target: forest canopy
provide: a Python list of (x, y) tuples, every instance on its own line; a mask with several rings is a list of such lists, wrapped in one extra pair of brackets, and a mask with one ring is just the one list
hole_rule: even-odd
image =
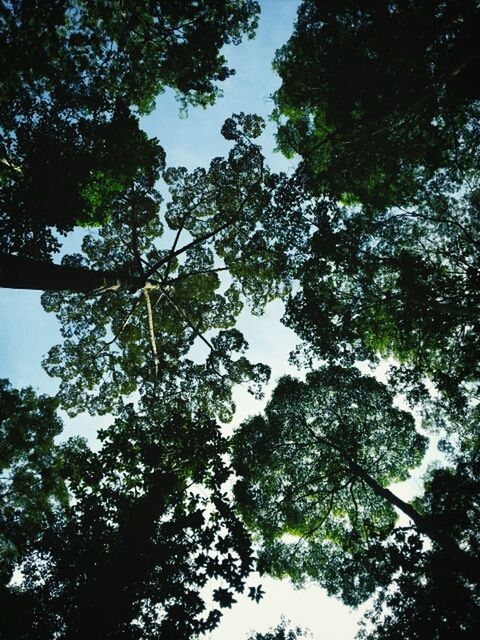
[[(162, 107), (162, 92), (173, 91), (183, 112), (213, 107), (235, 73), (227, 59), (233, 47), (252, 39), (270, 0), (129, 2), (109, 0), (44, 2), (0, 2), (0, 29), (5, 70), (0, 81), (0, 293), (8, 305), (12, 289), (41, 292), (44, 313), (55, 319), (58, 337), (43, 358), (44, 371), (58, 383), (56, 396), (0, 379), (0, 575), (0, 637), (7, 639), (193, 639), (212, 632), (243, 595), (261, 606), (266, 578), (287, 578), (300, 588), (314, 582), (351, 608), (370, 602), (357, 634), (360, 640), (474, 638), (480, 631), (479, 435), (480, 330), (479, 5), (473, 0), (412, 1), (301, 0), (290, 37), (276, 52), (272, 62), (280, 84), (271, 97), (269, 118), (237, 109), (217, 128), (226, 151), (201, 167), (170, 166), (163, 141), (148, 134), (143, 117)], [(249, 348), (244, 319), (267, 314), (273, 302), (282, 304), (282, 322), (298, 339), (289, 361), (297, 370), (269, 383), (273, 361)], [(70, 418), (86, 413), (99, 423), (95, 447), (83, 436), (66, 437)], [(267, 632), (251, 631), (251, 640), (293, 640), (309, 633), (282, 620)], [(264, 404), (235, 427), (238, 387)], [(265, 139), (275, 136), (277, 151), (293, 161), (282, 171), (265, 151)], [(406, 497), (400, 486), (415, 475), (420, 481), (415, 496)], [(78, 245), (74, 251), (65, 238), (71, 231)]]

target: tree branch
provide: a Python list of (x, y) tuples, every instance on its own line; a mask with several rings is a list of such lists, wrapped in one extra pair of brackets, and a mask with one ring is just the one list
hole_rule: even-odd
[(186, 323), (194, 332), (209, 348), (212, 352), (216, 352), (216, 350), (213, 346), (204, 336), (198, 328), (175, 302), (164, 289), (161, 293), (171, 304)]
[(150, 343), (151, 344), (154, 363), (154, 373), (156, 379), (158, 375), (158, 370), (159, 362), (157, 346), (155, 336), (152, 310), (149, 293), (147, 288), (143, 288), (143, 293), (146, 304)]

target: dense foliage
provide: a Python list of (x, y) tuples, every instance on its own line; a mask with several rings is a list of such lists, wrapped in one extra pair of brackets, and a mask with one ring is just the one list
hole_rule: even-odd
[(0, 86), (0, 177), (2, 188), (0, 215), (1, 251), (45, 259), (60, 246), (53, 230), (63, 233), (78, 225), (100, 224), (109, 219), (113, 200), (120, 194), (126, 195), (135, 172), (149, 171), (153, 141), (148, 141), (132, 112), (145, 113), (151, 110), (159, 93), (170, 86), (185, 104), (208, 106), (220, 94), (218, 83), (233, 74), (220, 50), (228, 43), (238, 44), (243, 34), (253, 37), (259, 8), (254, 0), (219, 2), (215, 0), (145, 2), (109, 0), (19, 1), (2, 2), (0, 8), (0, 27), (3, 70)]
[(0, 507), (0, 589), (8, 584), (16, 567), (27, 550), (31, 550), (42, 531), (51, 525), (51, 518), (55, 503), (66, 503), (67, 491), (62, 473), (60, 449), (55, 446), (54, 439), (62, 430), (63, 426), (56, 414), (57, 403), (46, 395), (37, 397), (31, 387), (20, 391), (13, 389), (6, 379), (0, 382), (0, 495), (2, 501)]
[[(0, 382), (0, 579), (1, 637), (6, 639), (191, 638), (211, 631), (243, 591), (258, 603), (264, 590), (247, 582), (253, 569), (302, 584), (312, 579), (350, 606), (375, 598), (358, 635), (365, 640), (477, 637), (480, 627), (479, 470), (480, 265), (479, 98), (478, 3), (473, 0), (412, 1), (302, 0), (291, 40), (277, 52), (274, 65), (283, 82), (274, 97), (279, 150), (300, 160), (289, 175), (269, 170), (258, 141), (265, 124), (258, 115), (234, 114), (221, 129), (231, 149), (204, 168), (166, 167), (164, 149), (140, 129), (139, 115), (152, 110), (158, 93), (173, 88), (184, 106), (209, 106), (220, 94), (218, 83), (231, 75), (221, 48), (254, 34), (259, 6), (256, 1), (127, 2), (74, 0), (46, 3), (0, 2), (1, 47), (7, 62), (0, 99), (1, 286), (42, 290), (43, 308), (58, 317), (62, 339), (45, 357), (44, 368), (61, 383), (55, 400)], [(250, 362), (247, 342), (236, 325), (244, 308), (258, 315), (276, 298), (286, 303), (283, 321), (302, 341), (291, 359), (304, 368), (301, 378), (281, 377), (263, 413), (248, 419), (227, 439), (220, 425), (234, 416), (233, 388), (240, 383), (259, 399), (271, 372), (267, 364)], [(110, 416), (111, 425), (98, 432), (98, 451), (79, 437), (60, 443), (59, 406), (73, 416), (85, 411)], [(406, 480), (423, 459), (431, 433), (439, 435), (443, 460), (426, 472), (418, 498), (405, 501), (389, 486)], [(57, 234), (85, 226), (81, 250), (54, 266), (50, 257), (61, 245)], [(293, 640), (304, 633), (283, 623), (254, 640)], [(379, 362), (386, 373), (381, 383), (375, 376)]]
[(386, 2), (381, 0), (366, 3), (359, 0), (328, 1), (304, 0), (300, 6), (294, 32), (288, 43), (276, 53), (275, 67), (282, 79), (282, 85), (275, 95), (279, 146), (285, 153), (302, 155), (302, 167), (312, 178), (316, 189), (350, 201), (359, 201), (373, 208), (408, 204), (420, 184), (431, 177), (434, 171), (454, 164), (458, 145), (464, 145), (476, 157), (478, 133), (479, 66), (477, 37), (480, 18), (478, 3), (472, 0)]
[[(275, 237), (267, 238), (261, 230), (276, 211), (272, 190), (280, 178), (270, 175), (259, 149), (249, 136), (257, 137), (261, 131), (261, 119), (242, 115), (226, 123), (224, 133), (237, 141), (228, 157), (214, 159), (208, 170), (198, 169), (191, 173), (183, 168), (170, 169), (164, 174), (171, 193), (164, 220), (156, 212), (159, 196), (151, 193), (143, 175), (132, 185), (128, 199), (120, 198), (111, 220), (94, 235), (85, 236), (82, 255), (69, 256), (66, 262), (79, 266), (105, 269), (133, 275), (137, 285), (113, 290), (108, 289), (89, 295), (73, 292), (48, 293), (43, 296), (44, 308), (57, 312), (65, 341), (50, 351), (44, 365), (48, 372), (63, 379), (59, 394), (63, 406), (73, 413), (86, 409), (92, 412), (114, 412), (124, 403), (124, 396), (138, 389), (146, 397), (170, 399), (188, 392), (192, 404), (223, 418), (231, 415), (230, 392), (233, 383), (253, 382), (252, 392), (268, 377), (268, 367), (250, 364), (244, 355), (234, 359), (232, 354), (245, 351), (247, 344), (234, 324), (246, 300), (259, 310), (285, 286), (289, 278), (278, 279), (285, 273), (283, 247)], [(188, 354), (194, 343), (199, 340), (209, 349), (203, 363), (194, 362)], [(161, 244), (164, 222), (172, 231), (170, 245)], [(228, 279), (221, 279), (222, 272), (228, 272)]]
[(331, 361), (351, 363), (356, 359), (376, 362), (379, 357), (393, 356), (397, 360), (396, 373), (398, 388), (410, 389), (415, 399), (426, 394), (420, 380), (427, 375), (459, 408), (468, 395), (478, 393), (479, 354), (479, 290), (477, 284), (480, 273), (478, 179), (461, 193), (455, 193), (447, 179), (438, 176), (419, 196), (415, 207), (390, 209), (383, 212), (369, 212), (362, 208), (342, 206), (325, 199), (317, 199), (311, 218), (314, 231), (308, 247), (301, 250), (300, 289), (288, 302), (285, 322), (305, 341), (307, 360), (314, 355)]

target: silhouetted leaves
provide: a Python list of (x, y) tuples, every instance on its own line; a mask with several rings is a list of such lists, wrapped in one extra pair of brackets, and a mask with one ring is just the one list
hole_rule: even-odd
[(234, 598), (232, 593), (226, 589), (220, 588), (214, 591), (213, 597), (214, 601), (218, 602), (222, 608), (231, 608), (233, 603), (237, 601)]
[(248, 597), (252, 600), (258, 603), (259, 603), (265, 593), (262, 588), (262, 585), (258, 585), (257, 587), (251, 586), (253, 587), (249, 587), (249, 590)]
[[(367, 613), (365, 623), (359, 634), (359, 638), (373, 640), (405, 638), (409, 640), (427, 637), (437, 639), (449, 637), (474, 638), (480, 632), (480, 592), (479, 587), (458, 573), (458, 568), (443, 555), (435, 545), (427, 547), (415, 531), (399, 530), (391, 541), (377, 555), (377, 565), (383, 565), (392, 577), (389, 587), (378, 591), (373, 608)], [(478, 492), (479, 462), (477, 449), (476, 453), (457, 456), (452, 467), (432, 470), (427, 479), (424, 496), (418, 501), (423, 509), (445, 530), (450, 532), (478, 557), (480, 549), (480, 534), (478, 526)]]
[(230, 473), (222, 459), (225, 444), (216, 425), (208, 418), (189, 414), (187, 406), (150, 408), (149, 414), (138, 414), (130, 404), (111, 427), (100, 432), (102, 447), (98, 453), (77, 448), (68, 456), (71, 504), (56, 511), (52, 526), (42, 534), (24, 564), (21, 590), (32, 602), (34, 623), (24, 637), (82, 638), (94, 628), (98, 637), (144, 638), (173, 633), (181, 639), (215, 628), (219, 618), (219, 611), (207, 607), (202, 591), (204, 587), (214, 586), (214, 599), (222, 608), (232, 606), (235, 592), (242, 592), (253, 561), (249, 538), (222, 488)]
[(247, 638), (250, 640), (294, 640), (305, 637), (307, 638), (311, 636), (307, 631), (299, 627), (289, 628), (289, 622), (282, 617), (281, 622), (276, 627), (271, 629), (267, 632), (265, 634), (257, 632)]
[[(301, 169), (311, 177), (314, 188), (351, 204), (358, 202), (377, 209), (409, 203), (420, 185), (430, 178), (437, 169), (474, 167), (477, 152), (479, 83), (478, 78), (479, 60), (476, 42), (480, 20), (478, 5), (475, 1), (432, 3), (428, 0), (412, 2), (346, 2), (303, 0), (299, 8), (294, 32), (287, 44), (277, 51), (274, 65), (283, 81), (275, 96), (279, 146), (287, 155), (300, 154), (302, 161)], [(459, 149), (468, 150), (463, 156), (462, 167), (457, 166)]]

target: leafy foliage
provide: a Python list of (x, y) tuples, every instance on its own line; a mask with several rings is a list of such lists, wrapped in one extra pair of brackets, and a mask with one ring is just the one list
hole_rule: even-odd
[(452, 186), (448, 179), (438, 176), (422, 193), (414, 207), (367, 213), (364, 209), (343, 206), (318, 198), (311, 217), (315, 229), (309, 248), (303, 253), (299, 292), (288, 301), (285, 322), (306, 342), (306, 353), (333, 361), (350, 363), (357, 359), (375, 362), (378, 357), (394, 356), (399, 362), (395, 376), (395, 389), (412, 389), (412, 400), (416, 402), (426, 395), (420, 382), (426, 376), (460, 408), (463, 396), (476, 393), (480, 355), (478, 343), (479, 269), (477, 179), (461, 194), (452, 192)]
[(231, 473), (222, 458), (227, 446), (215, 423), (207, 417), (191, 413), (186, 403), (173, 403), (148, 408), (148, 413), (129, 404), (112, 426), (99, 432), (102, 447), (97, 454), (80, 442), (70, 442), (67, 460), (71, 504), (56, 511), (53, 526), (43, 534), (24, 564), (24, 580), (16, 595), (29, 601), (28, 618), (9, 617), (4, 626), (11, 637), (24, 638), (37, 637), (81, 638), (94, 631), (98, 637), (151, 638), (162, 636), (185, 638), (215, 628), (221, 616), (220, 609), (207, 606), (204, 593), (206, 587), (216, 588), (214, 598), (222, 608), (230, 606), (234, 592), (242, 592), (253, 561), (248, 535), (233, 510), (224, 488)]
[(288, 627), (289, 622), (282, 617), (281, 622), (274, 628), (273, 628), (264, 634), (257, 632), (250, 636), (249, 636), (248, 640), (295, 640), (298, 638), (309, 637), (307, 632), (299, 627), (291, 628)]
[(218, 93), (217, 82), (224, 80), (234, 72), (226, 66), (226, 60), (220, 51), (225, 44), (238, 44), (243, 34), (253, 38), (259, 10), (258, 3), (252, 0), (219, 4), (211, 0), (199, 2), (162, 1), (157, 3), (141, 2), (120, 3), (115, 0), (70, 0), (66, 2), (54, 2), (46, 6), (40, 2), (18, 2), (5, 6), (2, 17), (2, 27), (6, 44), (6, 62), (8, 95), (2, 96), (6, 106), (9, 99), (15, 101), (16, 108), (25, 99), (25, 88), (37, 94), (40, 100), (45, 100), (44, 92), (72, 108), (97, 112), (118, 99), (143, 111), (151, 110), (154, 99), (167, 85), (180, 93), (192, 104), (209, 104)]
[[(263, 232), (278, 205), (273, 201), (271, 181), (275, 179), (265, 166), (258, 146), (248, 139), (248, 119), (245, 132), (240, 135), (227, 159), (214, 158), (208, 170), (198, 169), (189, 174), (184, 168), (168, 169), (165, 175), (171, 194), (164, 220), (173, 232), (171, 246), (165, 249), (159, 241), (164, 225), (155, 208), (159, 196), (141, 176), (133, 183), (128, 198), (119, 198), (110, 222), (83, 242), (83, 255), (68, 257), (69, 264), (130, 273), (139, 282), (140, 290), (121, 289), (100, 291), (88, 296), (73, 292), (48, 293), (43, 296), (44, 308), (58, 313), (65, 342), (51, 350), (45, 364), (48, 372), (63, 379), (59, 395), (64, 407), (73, 413), (86, 409), (102, 413), (117, 411), (123, 402), (122, 397), (138, 389), (146, 396), (170, 398), (187, 393), (197, 406), (228, 419), (231, 414), (230, 390), (233, 383), (253, 383), (252, 392), (258, 394), (260, 385), (268, 376), (268, 367), (252, 364), (242, 355), (234, 361), (231, 354), (245, 351), (247, 345), (240, 333), (233, 326), (246, 300), (259, 311), (283, 289), (288, 288), (291, 277), (286, 270), (282, 242)], [(209, 354), (202, 365), (187, 357), (197, 339), (207, 346)], [(152, 215), (145, 218), (146, 203), (152, 205)], [(244, 115), (237, 117), (237, 125), (243, 127)], [(222, 271), (228, 272), (229, 280), (219, 278)], [(182, 245), (180, 236), (189, 234)], [(213, 330), (220, 332), (206, 337)]]
[(464, 144), (475, 157), (478, 137), (479, 59), (476, 35), (480, 19), (478, 4), (473, 1), (432, 3), (428, 1), (390, 2), (380, 0), (366, 4), (355, 0), (347, 2), (304, 0), (300, 6), (294, 33), (286, 45), (277, 51), (274, 65), (283, 82), (275, 97), (279, 148), (288, 155), (299, 153), (303, 160), (302, 168), (311, 178), (315, 189), (351, 203), (360, 202), (377, 209), (409, 203), (420, 185), (430, 178), (437, 169), (450, 167), (456, 163), (457, 144)]
[[(3, 3), (0, 19), (6, 65), (0, 100), (1, 249), (9, 254), (46, 260), (60, 246), (53, 229), (63, 234), (77, 225), (95, 227), (84, 239), (81, 254), (66, 256), (54, 287), (40, 268), (35, 284), (44, 283), (43, 307), (59, 317), (63, 340), (45, 358), (47, 372), (61, 379), (58, 401), (70, 413), (114, 413), (114, 424), (100, 433), (101, 450), (92, 452), (81, 438), (54, 445), (61, 428), (53, 401), (0, 383), (3, 505), (0, 512), (2, 638), (84, 638), (93, 635), (104, 638), (188, 638), (211, 630), (244, 590), (254, 564), (248, 527), (260, 548), (259, 569), (275, 576), (289, 575), (298, 584), (311, 577), (352, 606), (376, 593), (361, 639), (477, 637), (479, 629), (478, 439), (479, 317), (478, 45), (474, 37), (480, 18), (475, 0), (443, 2), (301, 2), (294, 34), (274, 60), (283, 84), (274, 96), (279, 148), (287, 155), (300, 154), (301, 162), (292, 176), (270, 172), (256, 141), (265, 125), (257, 115), (236, 114), (227, 120), (221, 132), (233, 144), (229, 154), (191, 172), (182, 167), (165, 169), (164, 149), (140, 130), (137, 115), (151, 111), (156, 95), (170, 86), (185, 106), (208, 106), (220, 94), (217, 83), (230, 76), (221, 48), (253, 34), (259, 5), (254, 0), (144, 3), (71, 0), (51, 3)], [(228, 444), (216, 424), (233, 416), (232, 387), (244, 383), (259, 398), (270, 368), (247, 360), (247, 343), (235, 325), (245, 304), (258, 314), (276, 297), (287, 301), (284, 321), (302, 340), (303, 363), (323, 362), (302, 381), (282, 377), (263, 415), (246, 420)], [(424, 426), (448, 433), (441, 445), (452, 466), (430, 470), (421, 498), (406, 504), (387, 489), (420, 463), (427, 444), (410, 414), (393, 407), (394, 393), (404, 391), (412, 405), (423, 403)], [(383, 357), (395, 357), (387, 387), (351, 367), (359, 359), (374, 365)], [(283, 623), (251, 640), (293, 640), (303, 634)], [(238, 516), (227, 488), (232, 484), (229, 452), (239, 478), (235, 487)], [(164, 213), (156, 184), (161, 175), (171, 194)], [(394, 507), (403, 511), (416, 527), (400, 527)], [(262, 585), (246, 587), (256, 603), (263, 597)], [(22, 568), (17, 584), (9, 583), (14, 569)], [(437, 396), (433, 400), (425, 381), (433, 382)]]
[(392, 406), (392, 396), (384, 385), (351, 369), (331, 367), (308, 373), (304, 383), (286, 376), (280, 380), (263, 415), (252, 418), (243, 423), (233, 439), (233, 457), (235, 469), (241, 477), (234, 490), (246, 524), (259, 534), (261, 543), (260, 566), (275, 576), (288, 575), (300, 583), (306, 575), (315, 578), (331, 593), (340, 593), (348, 604), (358, 604), (376, 588), (375, 580), (351, 581), (347, 572), (338, 571), (343, 556), (360, 550), (371, 537), (390, 534), (397, 519), (391, 505), (367, 485), (359, 470), (367, 471), (383, 487), (406, 478), (409, 470), (420, 462), (425, 449), (425, 438), (416, 433), (412, 416)]
[(2, 208), (0, 223), (3, 234), (2, 252), (46, 259), (60, 246), (58, 240), (52, 235), (51, 228), (56, 227), (59, 232), (71, 231), (75, 225), (96, 226), (104, 223), (112, 216), (112, 210), (119, 197), (125, 197), (133, 182), (140, 173), (152, 188), (164, 164), (164, 151), (155, 139), (149, 140), (144, 132), (139, 129), (138, 121), (124, 105), (118, 105), (110, 116), (99, 115), (95, 118), (64, 119), (62, 115), (53, 115), (43, 111), (36, 119), (35, 126), (28, 120), (20, 122), (15, 133), (15, 162), (19, 170), (6, 172), (2, 186)]
[(153, 108), (156, 96), (167, 87), (174, 89), (185, 104), (206, 106), (213, 103), (219, 92), (217, 84), (233, 74), (220, 50), (229, 43), (238, 44), (243, 34), (253, 37), (260, 8), (254, 0), (219, 3), (215, 1), (190, 2), (165, 0), (161, 2), (120, 2), (116, 0), (69, 0), (65, 2), (55, 1), (50, 3), (23, 1), (2, 4), (0, 27), (5, 72), (2, 76), (0, 104), (0, 182), (2, 189), (0, 213), (1, 248), (4, 252), (45, 259), (60, 247), (52, 228), (63, 234), (77, 225), (96, 225), (105, 223), (110, 217), (112, 202), (119, 193), (125, 195), (136, 172), (152, 172), (158, 142), (148, 139), (138, 127), (138, 118), (131, 112), (146, 113)]
[[(458, 568), (443, 555), (435, 545), (426, 548), (418, 534), (407, 530), (399, 530), (381, 553), (370, 551), (391, 577), (390, 587), (378, 591), (373, 608), (368, 612), (358, 638), (373, 640), (402, 638), (413, 639), (428, 637), (437, 639), (453, 636), (464, 638), (474, 638), (480, 629), (480, 619), (478, 613), (480, 605), (479, 587), (458, 573)], [(478, 557), (479, 553), (478, 502), (478, 481), (479, 473), (478, 448), (476, 454), (456, 456), (455, 466), (436, 469), (430, 472), (425, 484), (425, 492), (418, 504), (428, 515)]]
[(62, 461), (61, 448), (55, 445), (54, 439), (61, 431), (63, 425), (56, 415), (56, 402), (46, 396), (37, 396), (31, 387), (19, 391), (13, 389), (7, 380), (1, 379), (0, 384), (0, 493), (2, 500), (0, 508), (0, 579), (2, 587), (10, 581), (14, 569), (42, 533), (50, 524), (55, 504), (66, 504), (67, 492), (62, 471)]

